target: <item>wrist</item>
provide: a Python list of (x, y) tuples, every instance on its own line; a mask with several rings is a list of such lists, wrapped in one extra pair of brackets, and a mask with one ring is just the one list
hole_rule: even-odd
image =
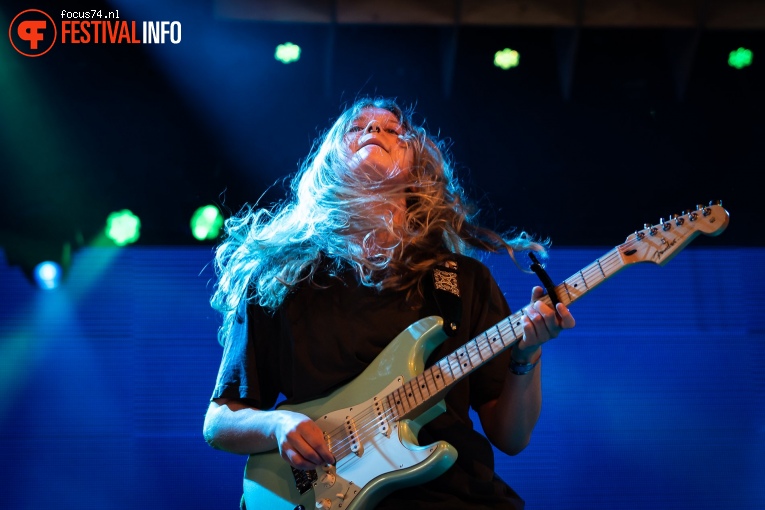
[(511, 348), (511, 361), (517, 364), (537, 364), (542, 354), (541, 345), (523, 348), (520, 346), (522, 339)]
[(511, 357), (509, 369), (514, 375), (522, 376), (531, 372), (537, 365), (541, 358), (541, 346), (538, 345), (524, 349), (519, 346), (520, 342), (514, 345), (511, 351)]

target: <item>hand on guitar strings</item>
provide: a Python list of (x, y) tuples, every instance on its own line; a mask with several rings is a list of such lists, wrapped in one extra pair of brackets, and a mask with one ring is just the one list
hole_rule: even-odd
[(293, 467), (303, 470), (311, 470), (321, 466), (335, 463), (335, 459), (326, 442), (322, 430), (311, 419), (302, 414), (290, 411), (274, 411), (279, 413), (278, 425), (276, 429), (276, 437), (281, 457)]
[(551, 339), (556, 338), (561, 331), (575, 327), (575, 319), (564, 304), (558, 303), (554, 309), (540, 299), (546, 294), (541, 286), (535, 286), (532, 291), (531, 303), (524, 308), (524, 314), (522, 319), (523, 337), (514, 347), (513, 358), (517, 361), (528, 361), (533, 358), (537, 358), (536, 354), (541, 346), (543, 344)]

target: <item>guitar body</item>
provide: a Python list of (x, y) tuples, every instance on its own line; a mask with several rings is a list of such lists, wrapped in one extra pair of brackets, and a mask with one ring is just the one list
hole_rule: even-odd
[(397, 336), (357, 378), (325, 397), (301, 404), (279, 408), (304, 414), (313, 419), (326, 434), (347, 427), (347, 437), (358, 440), (347, 456), (338, 459), (335, 469), (318, 470), (313, 480), (309, 473), (301, 490), (290, 465), (283, 460), (277, 450), (250, 455), (245, 469), (244, 496), (247, 509), (292, 510), (302, 505), (305, 509), (320, 508), (359, 510), (372, 508), (380, 499), (397, 488), (426, 482), (440, 475), (453, 465), (457, 456), (456, 448), (443, 441), (424, 446), (417, 445), (417, 435), (421, 427), (446, 409), (443, 400), (413, 420), (374, 420), (372, 427), (356, 422), (351, 426), (347, 425), (348, 417), (357, 417), (366, 410), (373, 411), (383, 395), (387, 395), (423, 371), (425, 360), (446, 338), (440, 317), (428, 317), (413, 324)]

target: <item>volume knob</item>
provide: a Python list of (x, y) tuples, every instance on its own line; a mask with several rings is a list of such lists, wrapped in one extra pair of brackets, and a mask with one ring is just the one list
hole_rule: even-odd
[(326, 488), (332, 487), (334, 484), (336, 480), (336, 475), (332, 473), (326, 473), (321, 477), (320, 482)]

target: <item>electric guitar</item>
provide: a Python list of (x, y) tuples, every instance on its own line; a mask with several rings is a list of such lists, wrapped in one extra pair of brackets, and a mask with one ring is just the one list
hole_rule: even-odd
[[(308, 471), (295, 470), (280, 457), (278, 450), (249, 455), (244, 478), (244, 498), (248, 510), (301, 510), (315, 508), (323, 510), (360, 510), (373, 508), (380, 499), (397, 488), (427, 482), (444, 473), (457, 459), (457, 450), (445, 441), (420, 446), (416, 440), (420, 428), (446, 409), (443, 398), (453, 385), (523, 337), (521, 322), (523, 310), (508, 317), (426, 369), (424, 363), (432, 351), (445, 340), (441, 317), (432, 316), (419, 320), (400, 333), (356, 379), (325, 397), (305, 403), (281, 408), (305, 414), (317, 423), (337, 461), (335, 465)], [(700, 233), (712, 236), (719, 235), (728, 226), (729, 214), (719, 203), (710, 203), (635, 232), (619, 245), (554, 288), (560, 302), (568, 305), (629, 265), (640, 262), (666, 264)], [(543, 299), (549, 305), (553, 301), (546, 295)]]

